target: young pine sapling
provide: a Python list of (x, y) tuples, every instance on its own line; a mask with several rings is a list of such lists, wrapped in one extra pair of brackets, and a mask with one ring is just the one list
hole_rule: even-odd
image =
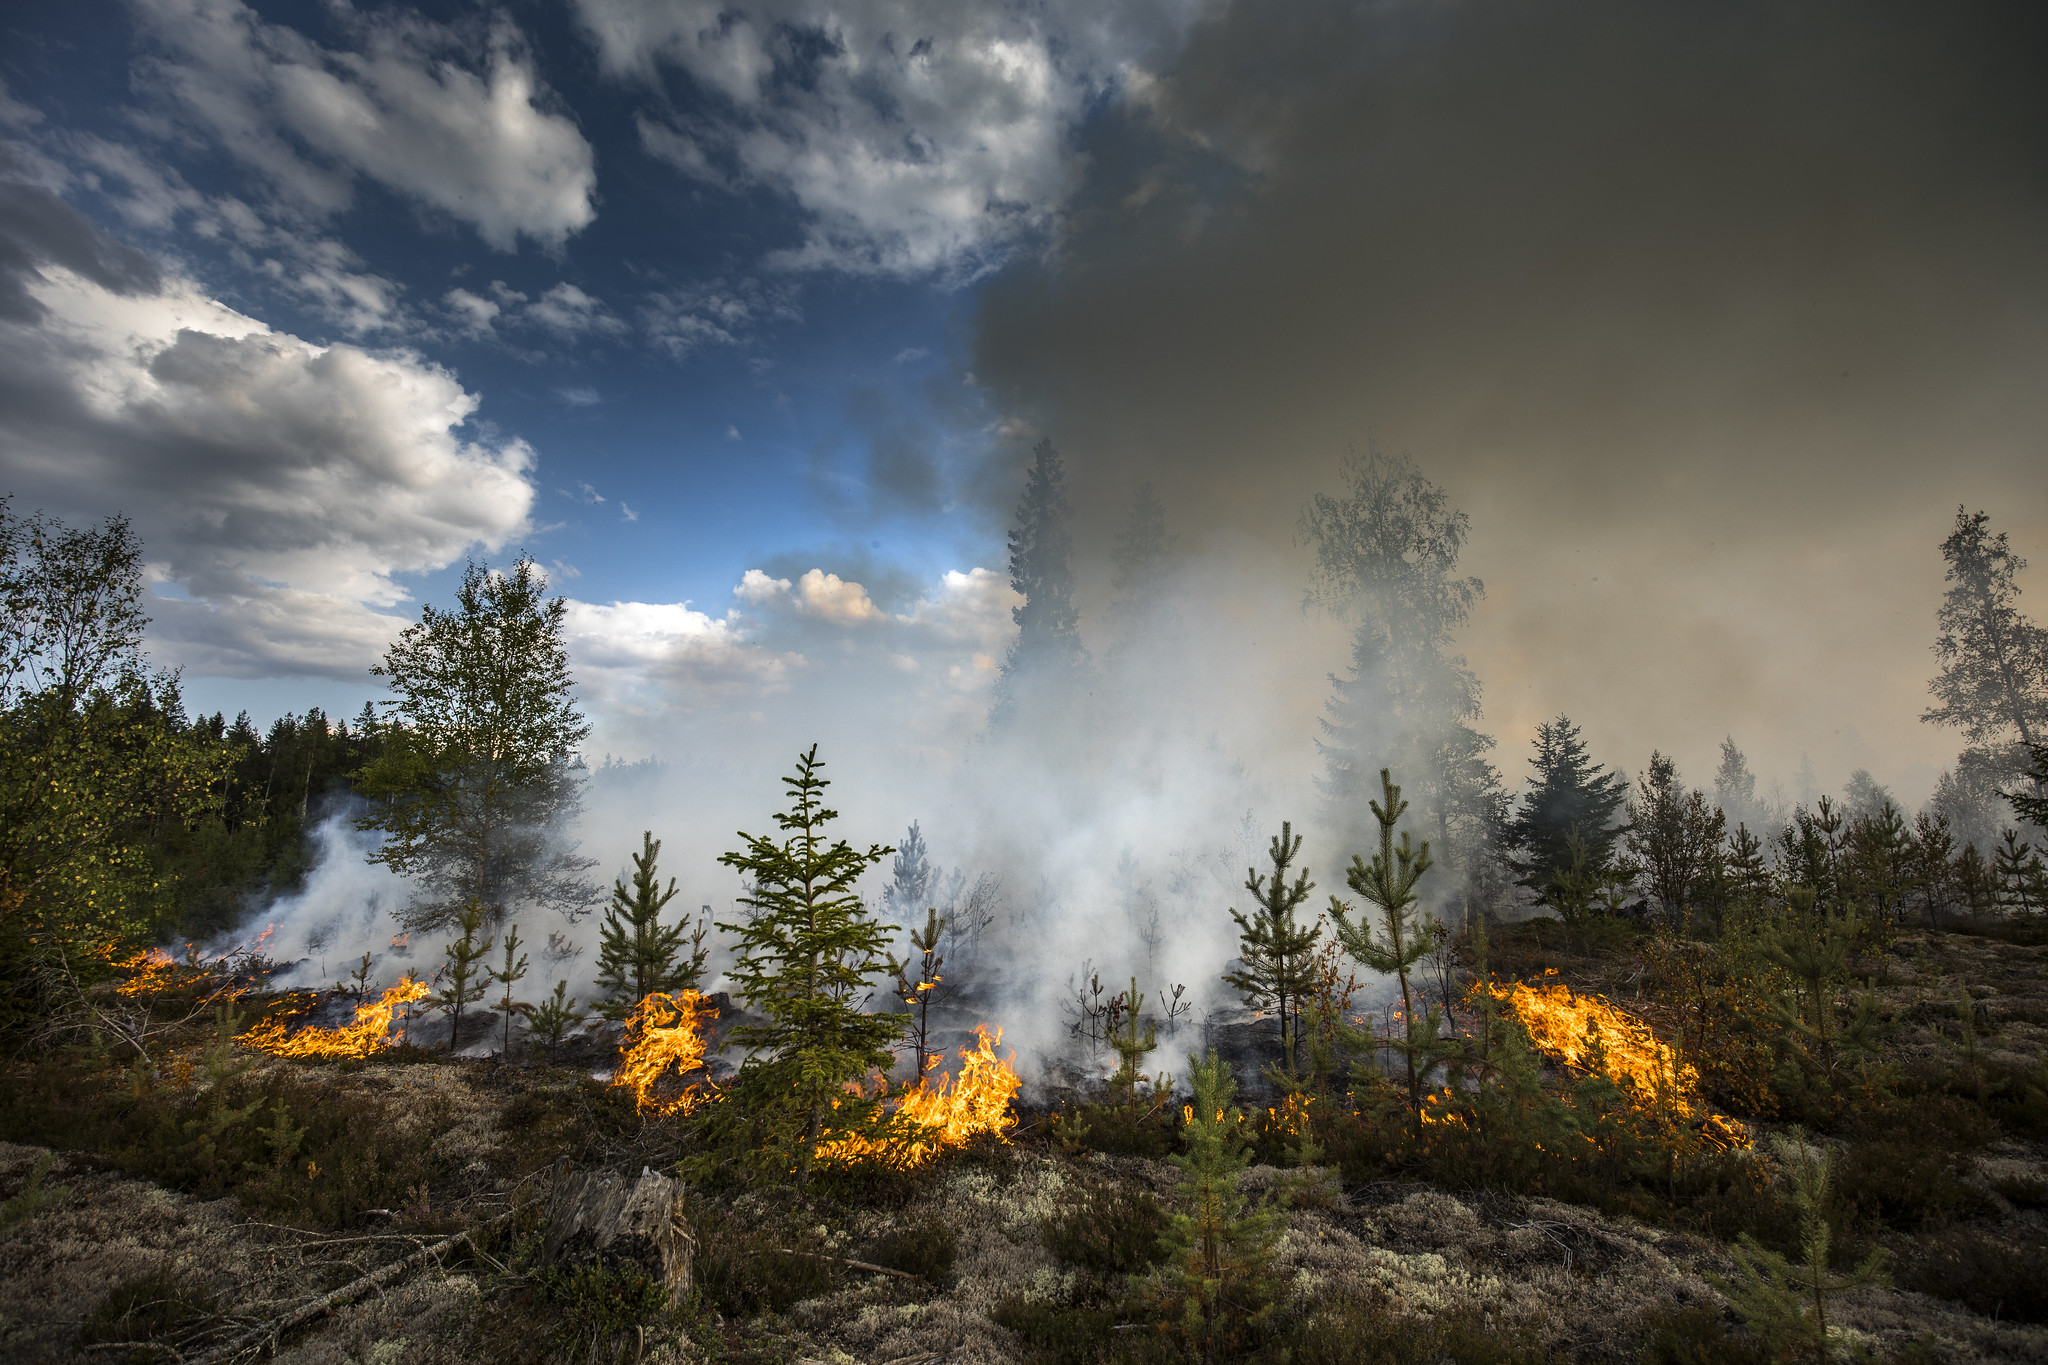
[(487, 912), (480, 902), (471, 900), (464, 904), (457, 920), (462, 933), (449, 942), (444, 951), (445, 961), (439, 976), (443, 987), (432, 997), (436, 1007), (449, 1015), (451, 1027), (448, 1049), (451, 1054), (458, 1048), (461, 1019), (466, 1007), (483, 999), (491, 974), (484, 961), (495, 945), (495, 937), (478, 938)]
[(1224, 974), (1224, 981), (1238, 988), (1248, 1008), (1273, 1010), (1279, 1022), (1282, 1074), (1291, 1080), (1297, 1073), (1297, 1053), (1302, 1013), (1314, 968), (1315, 947), (1321, 933), (1321, 921), (1304, 926), (1297, 915), (1314, 886), (1305, 868), (1289, 883), (1288, 872), (1304, 841), (1291, 830), (1291, 822), (1283, 822), (1282, 832), (1271, 840), (1268, 855), (1273, 865), (1270, 877), (1248, 867), (1245, 885), (1257, 905), (1249, 918), (1233, 908), (1229, 913), (1240, 929), (1240, 967)]
[(1433, 865), (1427, 840), (1417, 849), (1405, 831), (1396, 845), (1393, 830), (1408, 806), (1386, 768), (1381, 770), (1383, 797), (1369, 806), (1380, 827), (1380, 847), (1369, 866), (1356, 854), (1347, 875), (1347, 885), (1380, 911), (1381, 921), (1377, 938), (1369, 920), (1351, 923), (1352, 907), (1332, 895), (1330, 910), (1337, 937), (1354, 959), (1373, 971), (1398, 975), (1408, 1040), (1391, 1045), (1405, 1057), (1410, 1105), (1419, 1125), (1422, 1083), (1430, 1060), (1438, 1049), (1437, 1034), (1440, 1016), (1432, 1006), (1423, 1020), (1417, 1017), (1410, 977), (1412, 967), (1433, 949), (1433, 937), (1415, 920), (1416, 884)]
[(500, 1057), (501, 1062), (509, 1062), (512, 1022), (515, 1016), (532, 1017), (534, 1007), (529, 1003), (516, 1000), (514, 986), (527, 975), (527, 955), (518, 951), (521, 945), (518, 935), (518, 927), (515, 923), (508, 932), (503, 945), (504, 966), (494, 973), (496, 982), (504, 987), (502, 996), (491, 1005), (492, 1010), (503, 1014), (503, 1035)]

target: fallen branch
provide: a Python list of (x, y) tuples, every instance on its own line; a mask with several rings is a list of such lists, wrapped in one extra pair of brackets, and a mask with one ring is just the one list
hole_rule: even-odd
[(815, 1253), (785, 1249), (776, 1249), (779, 1254), (798, 1256), (824, 1260), (875, 1273), (906, 1279), (919, 1279), (923, 1277), (912, 1273), (867, 1262)]
[(255, 1328), (226, 1344), (196, 1358), (192, 1365), (210, 1365), (231, 1359), (321, 1315), (391, 1281), (431, 1260), (437, 1261), (441, 1255), (469, 1242), (474, 1235), (512, 1218), (520, 1210), (514, 1209), (475, 1227), (461, 1231), (417, 1251)]

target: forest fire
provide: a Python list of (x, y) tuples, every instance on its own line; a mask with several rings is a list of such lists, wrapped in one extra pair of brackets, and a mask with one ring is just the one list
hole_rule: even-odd
[(695, 1086), (689, 1086), (673, 1099), (664, 1100), (655, 1093), (659, 1082), (672, 1074), (688, 1074), (704, 1065), (705, 1047), (699, 1016), (704, 1000), (698, 992), (686, 990), (672, 994), (655, 992), (642, 1000), (627, 1017), (620, 1061), (609, 1084), (633, 1090), (639, 1112), (658, 1114), (688, 1113), (704, 1096)]
[(854, 1135), (818, 1146), (816, 1160), (827, 1163), (852, 1163), (873, 1160), (904, 1169), (922, 1164), (945, 1150), (962, 1146), (978, 1134), (991, 1133), (1000, 1137), (1013, 1121), (1009, 1105), (1022, 1084), (1009, 1059), (997, 1057), (994, 1050), (1003, 1033), (998, 1028), (992, 1038), (986, 1025), (976, 1026), (976, 1044), (960, 1050), (961, 1066), (958, 1075), (941, 1079), (935, 1087), (927, 1080), (898, 1098), (895, 1116), (916, 1125), (916, 1135), (907, 1141), (891, 1143)]
[(162, 948), (151, 948), (139, 952), (119, 963), (120, 968), (131, 975), (116, 988), (120, 995), (131, 998), (156, 994), (169, 988), (175, 980), (176, 964), (170, 953)]
[(1674, 1049), (1659, 1040), (1646, 1023), (1597, 996), (1581, 995), (1562, 982), (1537, 987), (1518, 982), (1505, 988), (1487, 987), (1495, 997), (1511, 1007), (1538, 1048), (1559, 1058), (1565, 1065), (1583, 1071), (1597, 1071), (1618, 1085), (1638, 1108), (1645, 1110), (1666, 1109), (1695, 1116), (1694, 1125), (1707, 1140), (1723, 1147), (1747, 1145), (1748, 1137), (1742, 1126), (1722, 1116), (1701, 1113), (1698, 1069), (1679, 1060)]
[(1665, 1103), (1689, 1104), (1697, 1090), (1698, 1071), (1678, 1060), (1674, 1051), (1656, 1038), (1648, 1025), (1598, 996), (1580, 995), (1562, 982), (1536, 988), (1518, 981), (1505, 988), (1489, 987), (1494, 996), (1512, 1008), (1537, 1047), (1560, 1058), (1567, 1065), (1583, 1071), (1598, 1070), (1630, 1094), (1639, 1105)]
[(246, 1046), (285, 1058), (362, 1058), (383, 1050), (398, 1040), (390, 1033), (397, 1009), (424, 999), (428, 993), (427, 983), (410, 974), (384, 992), (378, 1000), (358, 1005), (353, 1023), (336, 1028), (306, 1027), (289, 1034), (287, 1021), (274, 1019), (265, 1021), (241, 1035), (240, 1040)]

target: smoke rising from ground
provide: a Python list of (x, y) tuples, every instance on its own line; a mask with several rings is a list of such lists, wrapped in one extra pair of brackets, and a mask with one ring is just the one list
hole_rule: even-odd
[[(1711, 789), (1721, 738), (1732, 733), (1759, 774), (1758, 808), (1840, 790), (1861, 767), (1916, 807), (1961, 741), (1922, 723), (1944, 534), (1959, 502), (1988, 508), (2026, 556), (2048, 557), (2048, 497), (2038, 476), (2048, 416), (2048, 157), (2048, 27), (2038, 14), (1995, 5), (1638, 5), (1597, 3), (1220, 7), (1179, 56), (1084, 132), (1089, 165), (1053, 250), (996, 278), (976, 314), (972, 380), (1006, 419), (998, 441), (1056, 438), (1073, 478), (1082, 633), (1095, 667), (1085, 700), (1060, 719), (993, 741), (983, 727), (1013, 604), (996, 554), (924, 588), (890, 590), (849, 563), (763, 562), (724, 604), (576, 604), (571, 639), (597, 754), (658, 761), (597, 771), (579, 833), (607, 879), (651, 828), (684, 906), (731, 918), (737, 883), (714, 859), (772, 821), (794, 755), (818, 741), (846, 839), (891, 844), (918, 820), (937, 861), (1002, 887), (982, 966), (997, 1022), (1025, 1056), (1058, 1045), (1063, 982), (1088, 959), (1113, 983), (1181, 981), (1216, 1005), (1244, 873), (1285, 818), (1306, 831), (1319, 906), (1354, 851), (1328, 836), (1315, 791), (1317, 718), (1349, 656), (1344, 630), (1301, 606), (1310, 568), (1298, 516), (1356, 446), (1408, 452), (1473, 520), (1464, 563), (1488, 588), (1460, 642), (1485, 688), (1482, 729), (1511, 792), (1520, 788), (1534, 724), (1563, 712), (1582, 723), (1596, 761), (1633, 775), (1656, 748), (1677, 755), (1684, 782)], [(1179, 543), (1169, 599), (1138, 621), (1113, 614), (1106, 555), (1137, 485), (1156, 483)], [(328, 834), (329, 858), (289, 914), (308, 923), (378, 889), (337, 872), (351, 836)], [(991, 478), (988, 518), (1005, 521), (1016, 484)], [(560, 968), (587, 1000), (595, 949)]]

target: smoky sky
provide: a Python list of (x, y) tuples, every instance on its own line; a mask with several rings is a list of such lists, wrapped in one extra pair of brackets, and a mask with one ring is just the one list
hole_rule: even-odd
[(1467, 564), (1489, 588), (1465, 638), (1515, 781), (1530, 727), (1562, 709), (1582, 720), (1604, 759), (1634, 771), (1660, 746), (1702, 783), (1724, 732), (1787, 778), (1806, 752), (1829, 787), (1864, 765), (1917, 800), (1960, 742), (1921, 723), (1941, 574), (1938, 546), (1960, 503), (1985, 508), (2031, 559), (2048, 548), (2048, 20), (2038, 6), (1954, 4), (1400, 3), (1230, 6), (1202, 25), (1143, 100), (1091, 127), (1085, 172), (1053, 249), (993, 282), (976, 318), (974, 373), (1005, 409), (1059, 440), (1072, 465), (1083, 546), (1106, 547), (1137, 483), (1157, 483), (1187, 552), (1238, 555), (1252, 576), (1306, 579), (1297, 516), (1313, 492), (1335, 491), (1340, 456), (1370, 446), (1410, 455), (1473, 516)]

